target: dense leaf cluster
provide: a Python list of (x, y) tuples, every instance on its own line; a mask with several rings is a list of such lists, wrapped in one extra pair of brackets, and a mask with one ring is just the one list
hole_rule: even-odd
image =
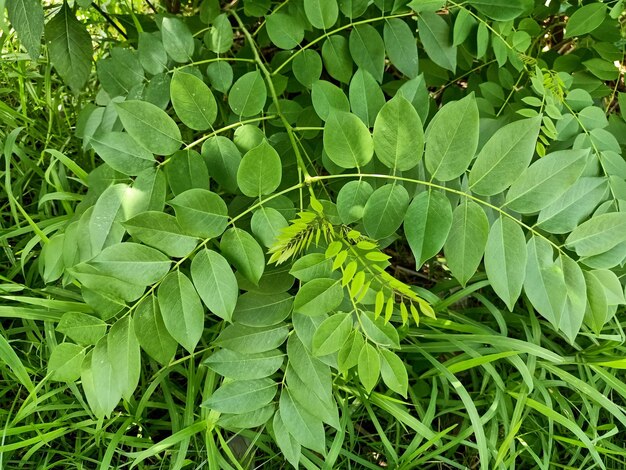
[[(268, 435), (290, 464), (313, 466), (320, 455), (332, 464), (342, 451), (352, 399), (398, 408), (398, 401), (381, 402), (375, 389), (406, 399), (418, 393), (409, 377), (417, 355), (454, 386), (467, 410), (481, 469), (516, 461), (512, 447), (523, 409), (536, 411), (568, 429), (601, 468), (605, 464), (585, 431), (528, 394), (534, 390), (547, 399), (534, 377), (537, 358), (545, 362), (545, 369), (576, 388), (580, 380), (556, 366), (566, 362), (557, 343), (581, 350), (580, 338), (599, 340), (623, 303), (626, 254), (626, 197), (624, 59), (626, 34), (624, 2), (575, 4), (526, 0), (470, 0), (460, 3), (438, 0), (295, 0), (277, 4), (262, 0), (221, 3), (205, 0), (186, 15), (144, 15), (126, 28), (129, 36), (97, 61), (98, 95), (79, 114), (76, 131), (84, 152), (102, 161), (88, 175), (63, 153), (57, 156), (88, 190), (67, 217), (38, 234), (42, 249), (37, 266), (44, 282), (73, 297), (72, 308), (53, 318), (61, 342), (52, 348), (47, 367), (51, 380), (80, 384), (90, 409), (99, 420), (112, 415), (123, 399), (127, 407), (152, 360), (165, 370), (198, 353), (209, 371), (203, 402), (207, 429)], [(421, 322), (445, 330), (450, 305), (480, 288), (492, 300), (476, 297), (503, 324), (531, 321), (534, 336), (539, 323), (557, 339), (545, 349), (535, 340), (519, 345), (471, 321), (450, 328), (490, 347), (485, 356), (468, 346), (466, 361), (442, 365), (421, 342), (434, 339), (428, 332), (411, 330)], [(486, 436), (481, 423), (494, 415), (481, 415), (454, 374), (483, 365), (500, 380), (490, 362), (507, 358), (525, 380), (497, 390), (519, 400), (504, 439)], [(44, 26), (50, 61), (70, 88), (78, 93), (90, 77), (92, 49), (89, 34), (66, 2)], [(38, 57), (44, 17), (38, 1), (8, 1), (9, 19), (31, 57)], [(421, 436), (402, 463), (407, 469), (443, 437), (412, 417), (386, 409)], [(448, 285), (438, 290), (415, 281), (425, 274)], [(626, 415), (611, 403), (605, 407), (624, 424)], [(587, 385), (591, 399), (603, 401), (599, 392)], [(393, 263), (413, 274), (401, 279)], [(432, 423), (434, 411), (418, 412)], [(154, 455), (138, 453), (136, 464)], [(506, 322), (496, 304), (508, 309)]]

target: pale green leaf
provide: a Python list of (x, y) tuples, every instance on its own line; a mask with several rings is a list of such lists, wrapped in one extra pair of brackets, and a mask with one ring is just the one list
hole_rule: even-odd
[(237, 281), (227, 261), (221, 255), (214, 251), (205, 248), (194, 256), (191, 266), (191, 274), (194, 285), (203, 302), (211, 312), (223, 319), (230, 321), (236, 304), (239, 291)]
[(70, 338), (78, 343), (87, 345), (96, 344), (100, 338), (102, 338), (106, 332), (107, 324), (99, 318), (84, 313), (76, 312), (67, 312), (61, 318), (56, 328), (57, 331), (66, 335)]
[(351, 313), (336, 313), (328, 318), (319, 326), (314, 335), (312, 341), (312, 347), (313, 353), (317, 356), (322, 356), (336, 352), (340, 349), (352, 330), (353, 322)]
[(214, 238), (222, 234), (226, 228), (228, 223), (228, 212), (226, 204), (219, 195), (208, 190), (197, 188), (193, 188), (179, 194), (167, 203), (175, 209), (177, 219), (184, 233), (197, 237), (207, 238)]
[(225, 328), (214, 342), (214, 344), (237, 352), (243, 354), (255, 354), (273, 350), (279, 347), (286, 340), (289, 333), (289, 329), (287, 325), (282, 323), (266, 327), (251, 327), (235, 323)]
[(381, 375), (385, 384), (392, 390), (406, 398), (408, 386), (408, 375), (405, 364), (399, 356), (393, 352), (386, 349), (380, 349), (381, 367)]
[(566, 240), (566, 245), (571, 249), (575, 250), (579, 256), (592, 256), (601, 254), (626, 241), (626, 213), (622, 212), (615, 212), (603, 214), (593, 217), (580, 225), (573, 230)]
[(52, 380), (67, 382), (75, 382), (81, 376), (81, 365), (85, 356), (85, 351), (83, 347), (72, 343), (60, 343), (53, 349), (48, 362), (48, 372)]
[(267, 90), (262, 76), (259, 71), (252, 71), (241, 76), (233, 85), (228, 96), (228, 103), (233, 112), (239, 116), (244, 117), (252, 116), (260, 113), (264, 108), (267, 97)]
[(169, 256), (180, 258), (187, 256), (195, 247), (198, 243), (198, 239), (185, 234), (182, 228), (175, 217), (162, 212), (152, 211), (143, 212), (128, 220), (123, 224), (131, 236), (140, 242), (158, 249)]

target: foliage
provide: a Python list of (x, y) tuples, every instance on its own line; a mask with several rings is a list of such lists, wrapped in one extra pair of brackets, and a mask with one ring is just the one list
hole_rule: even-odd
[(39, 2), (7, 0), (8, 16), (23, 46), (35, 61), (43, 49), (63, 83), (52, 77), (50, 64), (29, 63), (15, 50), (3, 60), (3, 74), (20, 79), (2, 109), (4, 145), (2, 243), (4, 248), (0, 343), (6, 374), (0, 466), (20, 468), (35, 460), (51, 467), (181, 467), (238, 468), (261, 465), (319, 468), (553, 468), (623, 468), (624, 380), (622, 313), (626, 256), (626, 202), (624, 51), (626, 44), (626, 8), (622, 2), (495, 0), (442, 1), (297, 0), (276, 4), (261, 0), (183, 5), (183, 14), (139, 13), (119, 5), (113, 14), (93, 6), (113, 29), (99, 49), (92, 83), (91, 2), (57, 5), (47, 19)]

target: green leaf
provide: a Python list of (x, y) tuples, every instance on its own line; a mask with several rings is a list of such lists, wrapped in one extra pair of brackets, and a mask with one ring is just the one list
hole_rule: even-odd
[(304, 27), (299, 17), (280, 12), (276, 12), (266, 18), (266, 29), (269, 37), (273, 44), (280, 48), (285, 50), (294, 49), (304, 38)]
[(325, 122), (335, 111), (350, 112), (350, 104), (347, 97), (340, 88), (333, 84), (324, 80), (318, 80), (317, 82), (313, 83), (311, 93), (311, 100), (316, 113)]
[(338, 281), (333, 279), (318, 278), (310, 281), (303, 285), (296, 294), (294, 301), (294, 311), (300, 313), (307, 315), (314, 316), (326, 314), (339, 306), (344, 298), (343, 291)]
[(477, 194), (488, 196), (498, 194), (511, 185), (521, 172), (527, 168), (533, 156), (541, 122), (541, 116), (517, 121), (498, 129), (482, 148), (471, 170), (469, 180), (471, 190)]
[(179, 194), (167, 203), (175, 209), (176, 217), (184, 233), (197, 237), (201, 237), (207, 239), (217, 237), (222, 234), (228, 224), (228, 212), (226, 204), (219, 195), (208, 190), (197, 188), (193, 188)]
[(576, 228), (581, 221), (590, 215), (600, 202), (604, 200), (608, 192), (608, 186), (606, 178), (596, 177), (582, 177), (575, 182), (570, 188), (550, 205), (540, 211), (537, 222), (538, 227), (551, 233), (561, 234), (570, 232)]
[(206, 72), (207, 77), (211, 86), (216, 90), (223, 93), (227, 93), (233, 82), (233, 69), (226, 61), (219, 61), (210, 63), (207, 67)]
[[(45, 37), (47, 44), (50, 61), (64, 81), (76, 93), (83, 88), (91, 72), (92, 58), (93, 52), (91, 38), (85, 26), (77, 20), (72, 10), (65, 1), (62, 6), (52, 19), (48, 21), (45, 27)], [(36, 21), (36, 16), (32, 19)]]
[(400, 72), (410, 78), (418, 77), (419, 69), (417, 43), (416, 39), (409, 25), (401, 19), (397, 18), (387, 19), (384, 25), (383, 35), (386, 50), (390, 61)]
[(230, 321), (236, 304), (239, 291), (237, 281), (227, 261), (221, 255), (214, 251), (205, 248), (194, 256), (191, 265), (191, 274), (194, 285), (203, 302), (211, 312), (223, 319)]
[(364, 207), (374, 191), (371, 185), (363, 179), (347, 182), (341, 189), (338, 194), (336, 203), (339, 216), (344, 224), (350, 224), (359, 220), (363, 217)]
[(393, 170), (393, 175), (398, 171), (408, 171), (419, 163), (423, 152), (424, 138), (421, 119), (411, 103), (401, 95), (397, 95), (383, 106), (376, 118), (373, 134), (374, 149), (378, 158), (384, 165)]
[(81, 372), (81, 365), (85, 356), (85, 351), (83, 347), (72, 343), (61, 343), (53, 349), (48, 362), (48, 370), (51, 380), (66, 382), (74, 382), (80, 378)]
[(440, 181), (450, 181), (462, 175), (467, 169), (477, 149), (479, 138), (479, 116), (476, 98), (472, 92), (461, 100), (449, 103), (443, 106), (435, 115), (428, 127), (426, 134), (425, 164), (432, 177)]
[(396, 183), (392, 183), (382, 186), (374, 191), (368, 200), (365, 206), (363, 216), (363, 223), (366, 233), (371, 237), (375, 239), (383, 239), (395, 233), (402, 223), (408, 207), (410, 198), (406, 189), (402, 186)]
[(359, 354), (357, 371), (359, 378), (367, 393), (371, 393), (371, 392), (378, 381), (381, 371), (381, 363), (379, 354), (375, 347), (368, 343), (365, 343)]
[(194, 42), (192, 34), (187, 26), (181, 19), (173, 17), (163, 17), (160, 27), (162, 37), (162, 41), (166, 51), (170, 58), (176, 62), (181, 63), (186, 63), (191, 61), (194, 50)]
[(166, 189), (166, 179), (162, 171), (153, 168), (149, 168), (141, 173), (136, 177), (133, 185), (133, 189), (137, 198), (137, 212), (152, 210), (162, 211), (165, 205)]
[(319, 29), (326, 30), (332, 27), (336, 23), (338, 16), (338, 6), (336, 0), (304, 0), (304, 10), (307, 18), (314, 27)]
[(188, 127), (195, 130), (205, 130), (211, 127), (217, 116), (217, 104), (211, 91), (207, 85), (200, 79), (194, 75), (188, 73), (176, 71), (173, 75), (170, 85), (170, 92), (172, 104), (176, 113), (183, 123)]
[(360, 322), (363, 332), (369, 340), (380, 346), (394, 348), (399, 348), (399, 338), (398, 333), (393, 325), (387, 322), (381, 317), (376, 318), (373, 312), (366, 311), (360, 316), (361, 322)]
[(246, 292), (237, 299), (237, 304), (233, 316), (233, 321), (249, 326), (268, 326), (276, 324), (284, 320), (290, 314), (293, 304), (293, 296), (287, 293), (269, 294), (253, 292)]
[(289, 333), (289, 329), (287, 325), (282, 323), (266, 327), (251, 327), (235, 323), (223, 330), (214, 342), (215, 345), (235, 351), (242, 354), (255, 354), (273, 350), (277, 348), (286, 340)]
[(373, 141), (368, 129), (358, 117), (353, 114), (340, 111), (334, 111), (330, 115), (325, 125), (323, 139), (324, 149), (331, 161), (342, 168), (358, 168), (367, 164), (371, 159), (373, 155), (374, 149)]
[(265, 257), (262, 249), (256, 240), (247, 232), (241, 229), (235, 227), (226, 231), (223, 235), (220, 242), (220, 248), (222, 253), (235, 268), (247, 279), (255, 285), (258, 285), (259, 280), (263, 274), (265, 267)]
[(298, 468), (300, 459), (301, 446), (287, 430), (281, 416), (280, 411), (277, 411), (274, 416), (273, 421), (273, 429), (276, 442), (282, 453), (289, 463), (291, 463), (296, 468)]
[(322, 57), (325, 69), (331, 77), (340, 82), (348, 84), (352, 77), (353, 64), (349, 49), (348, 41), (344, 36), (338, 35), (334, 35), (327, 38), (322, 47)]
[(211, 51), (217, 54), (222, 54), (228, 52), (231, 48), (233, 44), (233, 29), (230, 22), (229, 17), (225, 12), (215, 17), (208, 31), (204, 37), (204, 42)]
[(157, 297), (164, 324), (171, 336), (189, 352), (193, 352), (202, 335), (204, 327), (204, 311), (199, 297), (191, 281), (178, 270), (169, 274), (161, 283), (158, 289)]
[(255, 428), (264, 425), (274, 415), (276, 408), (274, 404), (270, 404), (249, 412), (238, 414), (221, 414), (217, 422), (218, 425), (223, 428), (237, 430)]
[(127, 175), (134, 176), (149, 168), (154, 167), (155, 161), (151, 152), (137, 143), (129, 134), (122, 132), (108, 132), (101, 134), (96, 134), (91, 138), (89, 142), (100, 157), (113, 169)]
[(626, 240), (626, 213), (622, 212), (617, 212), (598, 215), (581, 224), (573, 230), (566, 240), (567, 247), (576, 251), (579, 256), (594, 256), (608, 251)]
[(350, 33), (349, 40), (349, 49), (352, 57), (356, 65), (366, 70), (381, 84), (383, 75), (385, 64), (385, 48), (383, 40), (375, 28), (367, 24), (355, 25)]
[(386, 349), (380, 349), (381, 367), (381, 375), (385, 384), (392, 390), (406, 398), (407, 397), (408, 381), (408, 374), (405, 365), (398, 355), (393, 352)]
[(217, 389), (207, 400), (202, 403), (203, 406), (222, 413), (229, 413), (240, 414), (256, 410), (270, 403), (273, 399), (276, 393), (277, 387), (277, 383), (267, 377), (262, 379), (246, 380), (238, 380), (226, 383)]
[(444, 245), (444, 250), (448, 266), (456, 279), (464, 286), (477, 270), (485, 250), (489, 231), (489, 222), (483, 209), (475, 202), (465, 199), (453, 212), (452, 222), (449, 236)]
[(84, 313), (76, 312), (66, 312), (61, 318), (56, 328), (57, 331), (66, 335), (70, 338), (78, 343), (88, 345), (97, 343), (99, 339), (103, 337), (106, 332), (107, 324), (100, 319)]
[(289, 393), (288, 389), (284, 388), (281, 393), (279, 404), (279, 408), (281, 416), (286, 428), (291, 436), (301, 445), (321, 453), (325, 453), (325, 435), (322, 421), (312, 415), (301, 406), (297, 404)]
[(338, 351), (346, 340), (352, 330), (353, 322), (351, 313), (336, 313), (328, 318), (319, 326), (314, 335), (312, 341), (312, 347), (313, 353), (317, 356), (324, 356)]
[(108, 348), (108, 354), (112, 369), (114, 382), (119, 388), (124, 399), (130, 401), (139, 381), (141, 366), (140, 347), (134, 331), (133, 325), (129, 316), (125, 316), (116, 322), (111, 328), (107, 336)]
[(507, 21), (512, 20), (531, 10), (533, 6), (532, 0), (470, 0), (467, 2), (481, 13), (494, 20), (501, 21)]
[(116, 184), (109, 187), (101, 194), (93, 208), (93, 212), (89, 218), (88, 225), (89, 238), (83, 241), (89, 244), (89, 248), (85, 254), (84, 258), (88, 258), (100, 252), (104, 248), (119, 243), (124, 235), (124, 228), (120, 223), (124, 217), (124, 212), (122, 204), (126, 195), (130, 192), (128, 186), (124, 184)]
[(138, 304), (132, 317), (134, 331), (141, 348), (161, 365), (167, 365), (173, 358), (177, 349), (177, 342), (168, 332), (162, 317), (156, 296), (151, 295)]
[[(287, 343), (287, 350), (289, 365), (298, 376), (302, 382), (306, 384), (310, 392), (323, 402), (329, 403), (332, 399), (332, 381), (330, 367), (311, 355), (297, 335), (291, 335)], [(313, 335), (315, 330), (312, 329), (311, 336)], [(309, 319), (312, 317), (302, 317)]]
[(198, 239), (184, 234), (183, 229), (174, 217), (163, 212), (149, 211), (140, 214), (128, 220), (123, 224), (131, 236), (141, 242), (158, 249), (169, 256), (180, 258), (187, 256), (194, 249), (198, 242)]
[(341, 429), (338, 410), (336, 402), (332, 396), (324, 399), (319, 398), (316, 394), (312, 393), (309, 384), (304, 383), (292, 366), (288, 364), (285, 374), (285, 381), (288, 389), (295, 403), (315, 417), (332, 426), (337, 430)]
[(242, 76), (233, 84), (228, 97), (228, 103), (233, 112), (239, 116), (244, 117), (252, 116), (260, 113), (264, 108), (267, 97), (267, 90), (262, 76), (259, 71), (253, 71), (247, 73)]
[(165, 167), (165, 174), (172, 192), (177, 195), (194, 188), (205, 189), (209, 189), (209, 176), (207, 167), (200, 154), (194, 150), (190, 149), (183, 149), (175, 152), (169, 159), (168, 163)]
[(486, 246), (484, 263), (487, 276), (496, 294), (504, 301), (511, 312), (521, 292), (524, 281), (527, 256), (526, 243), (524, 233), (519, 224), (508, 217), (502, 216), (495, 221), (490, 230)]
[(449, 24), (440, 16), (435, 13), (427, 11), (420, 14), (418, 20), (418, 28), (419, 36), (425, 51), (431, 60), (436, 64), (445, 69), (455, 72), (457, 63), (457, 49), (452, 44)]
[(140, 62), (145, 71), (153, 75), (161, 74), (167, 67), (167, 53), (159, 35), (152, 33), (140, 32), (138, 39), (138, 54)]
[(558, 262), (560, 263), (566, 288), (566, 295), (564, 307), (559, 323), (559, 329), (564, 332), (570, 343), (573, 343), (582, 325), (586, 309), (587, 303), (585, 278), (579, 264), (560, 252)]
[(367, 127), (371, 127), (374, 123), (377, 115), (385, 103), (385, 97), (377, 82), (370, 73), (363, 69), (359, 68), (351, 79), (349, 90), (349, 96), (352, 112), (358, 116), (364, 123)]
[(110, 97), (123, 96), (128, 96), (133, 90), (142, 85), (145, 79), (144, 72), (136, 52), (130, 49), (116, 47), (110, 50), (111, 56), (97, 62), (96, 66), (98, 78), (103, 89), (108, 93)]
[(557, 329), (559, 325), (566, 299), (566, 287), (562, 267), (554, 261), (553, 247), (545, 239), (533, 236), (527, 243), (527, 257), (526, 274), (524, 284), (524, 290), (535, 309)]
[(589, 151), (585, 149), (580, 150), (568, 150), (553, 152), (543, 157), (526, 169), (512, 185), (506, 196), (506, 204), (508, 208), (524, 214), (537, 212), (551, 204), (568, 190), (579, 178), (588, 162)]
[(593, 2), (578, 8), (574, 12), (568, 19), (565, 30), (565, 38), (569, 38), (579, 36), (590, 33), (597, 29), (605, 20), (607, 13), (607, 9), (605, 4), (601, 2)]
[(251, 229), (255, 236), (261, 241), (263, 245), (269, 248), (273, 246), (277, 238), (281, 233), (284, 228), (288, 227), (289, 224), (283, 215), (276, 209), (263, 206), (254, 212), (251, 221)]
[(170, 155), (179, 149), (182, 142), (180, 131), (177, 125), (163, 110), (152, 104), (144, 101), (130, 100), (119, 103), (115, 103), (115, 107), (126, 131), (140, 144), (152, 153), (160, 155)]
[(9, 0), (6, 4), (9, 21), (16, 32), (21, 43), (28, 52), (32, 60), (36, 60), (39, 58), (41, 46), (41, 40), (44, 30), (44, 13), (42, 3), (37, 0)]
[(468, 9), (460, 8), (454, 21), (453, 36), (453, 46), (458, 46), (464, 43), (467, 39), (473, 28), (476, 27), (477, 21)]
[(207, 140), (202, 147), (202, 155), (211, 171), (211, 177), (221, 186), (226, 190), (230, 192), (235, 192), (237, 188), (237, 173), (241, 158), (240, 152), (232, 140), (222, 136), (216, 136)]
[(440, 252), (448, 236), (452, 222), (452, 210), (449, 199), (440, 192), (428, 190), (417, 195), (408, 207), (404, 220), (404, 232), (416, 262), (416, 268), (422, 267), (423, 263), (435, 256)]
[(250, 197), (255, 197), (270, 194), (276, 190), (280, 184), (282, 175), (282, 164), (279, 156), (275, 149), (264, 139), (261, 144), (251, 149), (244, 155), (237, 172), (237, 181), (241, 192)]
[(215, 372), (223, 376), (238, 380), (245, 380), (258, 379), (271, 376), (281, 367), (284, 361), (284, 354), (277, 349), (254, 354), (244, 354), (227, 349), (221, 349), (206, 359), (203, 363)]
[(315, 50), (307, 49), (301, 51), (293, 60), (292, 68), (294, 76), (300, 83), (308, 88), (310, 88), (314, 82), (318, 81), (322, 72), (322, 60), (319, 54)]
[(113, 277), (123, 282), (146, 286), (155, 283), (168, 273), (171, 263), (170, 259), (158, 250), (132, 242), (124, 242), (106, 248), (88, 263), (99, 270), (102, 274)]
[(311, 253), (300, 258), (295, 261), (289, 272), (290, 275), (301, 281), (306, 282), (318, 278), (331, 276), (332, 270), (332, 260), (325, 257), (323, 253)]
[(100, 418), (110, 415), (122, 397), (121, 393), (121, 389), (116, 382), (108, 352), (107, 339), (103, 337), (97, 344), (92, 352), (86, 355), (81, 368), (81, 382), (90, 407), (96, 416)]
[(70, 272), (80, 283), (83, 288), (87, 288), (94, 291), (99, 295), (109, 296), (113, 298), (118, 298), (128, 302), (133, 301), (141, 297), (145, 290), (145, 285), (141, 285), (130, 282), (124, 279), (120, 279), (116, 276), (106, 272), (90, 264), (85, 263), (81, 263), (72, 268)]
[(362, 334), (358, 330), (354, 330), (339, 350), (337, 358), (338, 368), (341, 373), (345, 373), (350, 369), (358, 364), (358, 357), (365, 342)]

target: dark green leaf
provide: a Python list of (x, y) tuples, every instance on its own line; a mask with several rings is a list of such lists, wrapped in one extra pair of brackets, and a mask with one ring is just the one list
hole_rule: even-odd
[(168, 202), (176, 211), (176, 217), (184, 233), (203, 238), (214, 238), (222, 234), (228, 223), (228, 213), (226, 204), (219, 195), (210, 191), (204, 189), (194, 188), (181, 193), (173, 199)]
[(165, 327), (156, 296), (151, 295), (138, 304), (132, 317), (134, 331), (141, 348), (150, 356), (162, 365), (167, 365), (175, 355), (177, 347), (177, 342), (169, 333)]
[(366, 343), (361, 350), (358, 360), (358, 376), (367, 393), (371, 393), (380, 376), (381, 368), (381, 364), (380, 357), (376, 349), (371, 344)]
[(409, 197), (408, 193), (404, 187), (396, 183), (391, 183), (383, 186), (374, 191), (368, 200), (365, 206), (363, 216), (363, 224), (368, 235), (375, 239), (383, 239), (395, 233), (402, 223), (406, 213), (409, 203)]
[(336, 352), (340, 349), (352, 330), (353, 323), (351, 313), (336, 313), (328, 318), (319, 326), (312, 339), (312, 347), (313, 353), (317, 356), (322, 356)]
[(380, 84), (384, 73), (385, 48), (383, 40), (375, 28), (367, 24), (354, 26), (349, 37), (349, 49), (352, 57), (357, 66), (367, 70)]
[(230, 321), (236, 304), (239, 291), (237, 281), (227, 261), (219, 254), (212, 250), (204, 249), (196, 254), (191, 265), (191, 274), (194, 285), (202, 300), (209, 310), (221, 318)]
[(263, 79), (260, 72), (255, 71), (246, 73), (242, 76), (233, 84), (228, 97), (228, 102), (233, 112), (242, 117), (249, 117), (260, 113), (264, 108), (267, 97), (267, 90)]
[(368, 129), (358, 117), (353, 114), (340, 111), (334, 111), (330, 115), (324, 128), (324, 135), (323, 137), (324, 149), (332, 162), (343, 168), (358, 168), (367, 164), (371, 159), (373, 155), (374, 149), (373, 141)]
[(384, 25), (384, 42), (388, 57), (392, 64), (402, 73), (410, 78), (415, 78), (419, 73), (417, 42), (415, 37), (408, 24), (400, 18), (394, 18), (386, 21)]
[(20, 41), (24, 46), (33, 60), (37, 60), (39, 58), (41, 46), (41, 40), (44, 30), (44, 13), (42, 3), (37, 0), (9, 0), (6, 4), (9, 20), (16, 32)]
[(141, 369), (140, 347), (134, 331), (133, 325), (129, 316), (125, 316), (116, 322), (111, 328), (107, 336), (109, 361), (111, 362), (114, 383), (118, 386), (124, 399), (130, 401), (139, 381)]
[(438, 65), (453, 72), (456, 70), (457, 60), (457, 49), (452, 45), (449, 24), (440, 16), (432, 12), (422, 12), (418, 19), (418, 26), (419, 36), (424, 48), (430, 59)]
[(289, 329), (287, 325), (282, 323), (266, 327), (250, 327), (234, 323), (223, 330), (213, 344), (244, 354), (255, 354), (273, 350), (280, 346), (287, 338), (289, 333)]
[(284, 354), (278, 350), (272, 350), (254, 354), (250, 353), (244, 354), (227, 349), (220, 349), (205, 360), (203, 364), (207, 365), (213, 371), (223, 376), (239, 380), (245, 380), (258, 379), (271, 376), (280, 368), (284, 361)]

